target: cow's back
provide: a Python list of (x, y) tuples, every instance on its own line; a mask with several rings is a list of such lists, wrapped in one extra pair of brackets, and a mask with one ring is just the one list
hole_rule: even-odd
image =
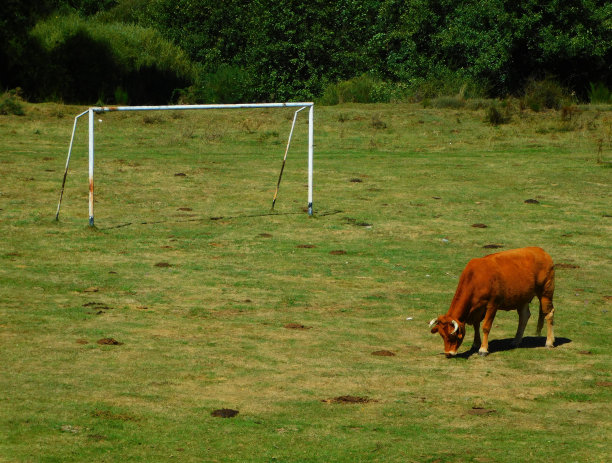
[(501, 309), (513, 309), (530, 301), (535, 295), (539, 295), (547, 285), (554, 284), (554, 266), (551, 257), (542, 249), (538, 247), (529, 247), (500, 252), (471, 260), (466, 267), (461, 278), (470, 288), (472, 306), (477, 305), (482, 301), (493, 301)]

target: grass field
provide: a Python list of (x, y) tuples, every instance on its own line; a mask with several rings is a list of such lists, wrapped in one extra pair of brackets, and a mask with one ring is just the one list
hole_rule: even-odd
[[(270, 207), (293, 112), (281, 110), (108, 114), (96, 117), (96, 228), (87, 226), (86, 121), (79, 126), (59, 223), (54, 218), (73, 119), (83, 108), (46, 104), (26, 106), (26, 116), (0, 116), (0, 462), (180, 461), (233, 462), (605, 462), (612, 453), (610, 325), (612, 305), (612, 113), (611, 107), (583, 107), (567, 112), (521, 112), (515, 107), (510, 123), (491, 127), (483, 110), (424, 109), (417, 105), (352, 105), (315, 108), (314, 217), (307, 217), (306, 118), (300, 114), (274, 214)], [(519, 320), (516, 313), (499, 313), (492, 328), (489, 357), (469, 354), (471, 331), (458, 359), (445, 359), (441, 337), (429, 333), (428, 321), (447, 310), (461, 271), (469, 259), (491, 253), (490, 244), (503, 249), (533, 245), (544, 247), (557, 263), (555, 349), (544, 349), (544, 338), (534, 336), (538, 305), (534, 302), (523, 348), (509, 348)], [(239, 411), (234, 417), (218, 417), (223, 409)]]

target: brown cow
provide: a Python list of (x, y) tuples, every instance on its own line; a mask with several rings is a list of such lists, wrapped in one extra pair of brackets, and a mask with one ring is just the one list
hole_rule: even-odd
[[(475, 328), (473, 350), (480, 345), (479, 355), (488, 355), (488, 336), (497, 310), (518, 310), (519, 324), (513, 343), (515, 347), (520, 345), (526, 325), (530, 316), (529, 304), (535, 295), (539, 298), (540, 306), (537, 334), (540, 335), (545, 319), (547, 323), (547, 332), (546, 347), (554, 347), (553, 325), (554, 309), (552, 301), (554, 290), (554, 267), (552, 259), (543, 249), (536, 247), (530, 247), (501, 252), (470, 260), (461, 275), (451, 306), (447, 313), (430, 322), (431, 332), (440, 334), (444, 340), (446, 357), (455, 356), (465, 336), (465, 325), (470, 324)], [(481, 343), (480, 334), (480, 324), (483, 320), (483, 338)]]

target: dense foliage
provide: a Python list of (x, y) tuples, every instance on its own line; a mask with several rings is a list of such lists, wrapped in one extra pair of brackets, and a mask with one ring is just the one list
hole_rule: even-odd
[[(109, 0), (66, 0), (24, 1), (10, 0), (0, 14), (0, 64), (2, 70), (0, 85), (6, 88), (22, 86), (28, 98), (61, 98), (72, 101), (112, 100), (118, 86), (126, 89), (133, 104), (143, 99), (165, 103), (176, 94), (193, 101), (277, 100), (317, 98), (336, 84), (366, 75), (375, 82), (384, 83), (383, 101), (399, 88), (415, 98), (462, 91), (471, 94), (497, 96), (521, 93), (531, 81), (552, 78), (584, 100), (594, 88), (612, 88), (612, 4), (604, 0), (528, 0), (521, 2), (503, 0), (341, 0), (334, 2), (318, 0)], [(146, 50), (150, 40), (158, 42), (163, 38), (175, 45), (179, 68), (175, 73), (167, 55), (163, 63), (132, 64), (134, 47)], [(51, 45), (36, 23), (47, 17), (53, 11), (56, 22), (77, 13), (81, 18), (76, 41), (74, 29), (65, 28), (57, 43)], [(70, 85), (57, 83), (83, 68), (81, 64), (87, 62), (96, 70), (96, 60), (102, 56), (114, 73), (97, 70), (101, 77), (87, 88), (74, 90), (74, 76)], [(146, 95), (129, 82), (138, 82), (142, 69), (148, 69)], [(182, 92), (168, 92), (170, 86), (183, 87)], [(191, 62), (191, 70), (185, 69), (185, 55)], [(45, 66), (32, 74), (32, 65)]]
[(167, 101), (171, 99), (176, 88), (189, 85), (193, 78), (193, 65), (184, 52), (164, 38), (156, 30), (132, 24), (106, 23), (95, 21), (86, 21), (75, 15), (54, 17), (38, 23), (31, 31), (31, 36), (36, 39), (47, 61), (39, 72), (44, 73), (44, 78), (30, 84), (38, 96), (55, 95), (70, 101), (90, 101), (114, 99), (118, 103), (128, 103), (130, 98), (139, 103), (155, 103), (159, 100)]

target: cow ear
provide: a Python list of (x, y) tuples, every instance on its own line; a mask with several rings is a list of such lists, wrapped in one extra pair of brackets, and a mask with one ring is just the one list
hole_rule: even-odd
[(431, 329), (431, 333), (434, 334), (438, 332), (439, 331), (439, 327), (436, 325)]

